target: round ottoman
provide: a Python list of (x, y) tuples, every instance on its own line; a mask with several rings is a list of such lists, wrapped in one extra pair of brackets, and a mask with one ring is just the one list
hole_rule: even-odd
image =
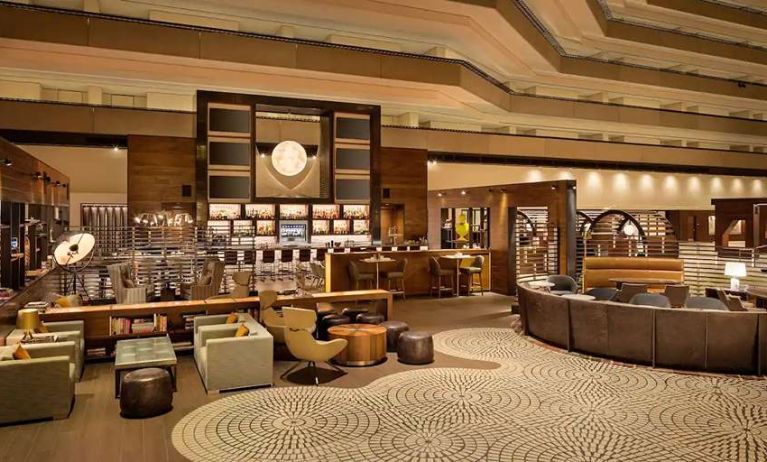
[(365, 308), (346, 308), (342, 310), (342, 315), (348, 316), (352, 321), (353, 322), (357, 322), (356, 320), (358, 315), (363, 314), (367, 314), (368, 310)]
[(432, 334), (422, 331), (406, 331), (401, 334), (398, 339), (397, 351), (399, 361), (406, 364), (427, 364), (433, 362), (434, 358), (433, 343)]
[(120, 395), (120, 408), (122, 417), (142, 418), (160, 415), (171, 410), (173, 393), (171, 377), (167, 370), (159, 368), (145, 368), (126, 373), (122, 380)]
[(331, 314), (324, 317), (321, 322), (321, 328), (318, 334), (319, 338), (323, 340), (328, 340), (328, 329), (334, 326), (346, 324), (350, 324), (351, 320), (348, 316), (335, 314)]
[(386, 329), (380, 326), (371, 324), (361, 324), (357, 323), (330, 327), (328, 332), (330, 340), (340, 338), (347, 340), (347, 344), (346, 348), (337, 354), (332, 360), (336, 363), (345, 366), (371, 366), (383, 362), (386, 358)]
[(378, 325), (384, 321), (384, 316), (380, 314), (364, 313), (357, 315), (356, 320), (357, 323), (366, 324), (371, 324)]
[(387, 351), (392, 352), (396, 352), (399, 338), (402, 333), (409, 330), (409, 326), (405, 322), (392, 320), (379, 323), (379, 325), (386, 328), (387, 332)]

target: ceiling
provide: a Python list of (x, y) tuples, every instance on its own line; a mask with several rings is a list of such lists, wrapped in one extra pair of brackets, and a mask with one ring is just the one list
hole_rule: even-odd
[[(6, 37), (0, 27), (0, 80), (36, 82), (44, 87), (80, 91), (97, 85), (112, 93), (139, 94), (159, 92), (189, 97), (199, 88), (310, 97), (338, 98), (382, 105), (387, 123), (528, 134), (657, 144), (671, 142), (678, 146), (730, 148), (760, 152), (767, 148), (767, 129), (763, 135), (732, 130), (732, 117), (761, 122), (767, 114), (767, 55), (767, 29), (761, 26), (766, 2), (758, 0), (500, 0), (258, 0), (30, 0), (33, 6), (65, 8), (79, 11), (281, 37), (287, 40), (309, 40), (357, 50), (382, 51), (401, 56), (404, 68), (426, 57), (461, 63), (478, 78), (510, 94), (533, 95), (552, 108), (546, 111), (515, 110), (513, 104), (497, 104), (497, 91), (470, 91), (469, 83), (443, 84), (426, 81), (371, 78), (340, 69), (318, 73), (303, 69), (196, 60), (55, 44)], [(675, 127), (656, 122), (600, 120), (557, 109), (563, 99), (691, 114), (710, 114), (722, 117), (721, 124), (705, 129)]]

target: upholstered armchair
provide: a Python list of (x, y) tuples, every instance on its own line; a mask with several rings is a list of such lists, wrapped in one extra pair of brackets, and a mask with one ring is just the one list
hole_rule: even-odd
[(203, 265), (203, 269), (198, 279), (192, 284), (181, 284), (181, 291), (183, 296), (188, 299), (195, 300), (204, 300), (218, 294), (220, 290), (224, 272), (224, 263), (217, 259), (206, 259)]
[[(84, 322), (80, 320), (74, 321), (48, 322), (43, 323), (49, 333), (34, 333), (32, 337), (39, 337), (54, 334), (57, 338), (57, 343), (65, 341), (72, 341), (75, 345), (74, 360), (76, 368), (76, 382), (82, 375), (84, 364)], [(6, 338), (6, 343), (10, 345), (19, 344), (24, 335), (23, 329), (14, 329)]]
[(30, 344), (24, 345), (24, 349), (28, 351), (32, 359), (14, 360), (12, 354), (18, 346), (14, 345), (0, 347), (0, 400), (3, 404), (0, 408), (0, 424), (12, 423), (49, 418), (60, 419), (67, 418), (73, 405), (77, 368), (75, 361), (75, 343), (70, 341), (52, 343)]
[(108, 272), (117, 304), (145, 303), (151, 293), (150, 289), (151, 285), (139, 286), (131, 274), (131, 263), (126, 262), (107, 266)]
[[(226, 324), (227, 315), (198, 316), (194, 318), (194, 357), (201, 378), (208, 393), (215, 393), (221, 390), (227, 390), (248, 387), (273, 385), (273, 339), (271, 334), (248, 314), (239, 313), (237, 323)], [(248, 335), (241, 337), (235, 336), (237, 330), (242, 323), (248, 328)]]

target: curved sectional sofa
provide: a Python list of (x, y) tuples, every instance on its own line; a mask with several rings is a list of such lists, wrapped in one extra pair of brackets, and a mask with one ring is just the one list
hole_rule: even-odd
[(676, 308), (660, 308), (603, 301), (586, 301), (565, 298), (520, 284), (518, 288), (519, 305), (524, 333), (556, 346), (597, 356), (660, 367), (760, 375), (767, 371), (767, 312), (738, 312)]

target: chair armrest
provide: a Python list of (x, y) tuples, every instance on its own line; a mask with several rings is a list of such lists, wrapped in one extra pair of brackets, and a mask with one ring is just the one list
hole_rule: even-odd
[(193, 318), (194, 332), (196, 333), (200, 327), (204, 326), (219, 325), (225, 324), (228, 315), (206, 315), (202, 316), (197, 316)]
[(46, 322), (45, 325), (50, 332), (57, 333), (70, 332), (77, 331), (82, 337), (84, 330), (84, 321), (61, 321), (59, 322)]
[(234, 336), (239, 326), (238, 324), (226, 324), (222, 325), (206, 326), (201, 326), (199, 330), (198, 330), (200, 342), (200, 347), (206, 347), (209, 340), (216, 339), (234, 338)]

